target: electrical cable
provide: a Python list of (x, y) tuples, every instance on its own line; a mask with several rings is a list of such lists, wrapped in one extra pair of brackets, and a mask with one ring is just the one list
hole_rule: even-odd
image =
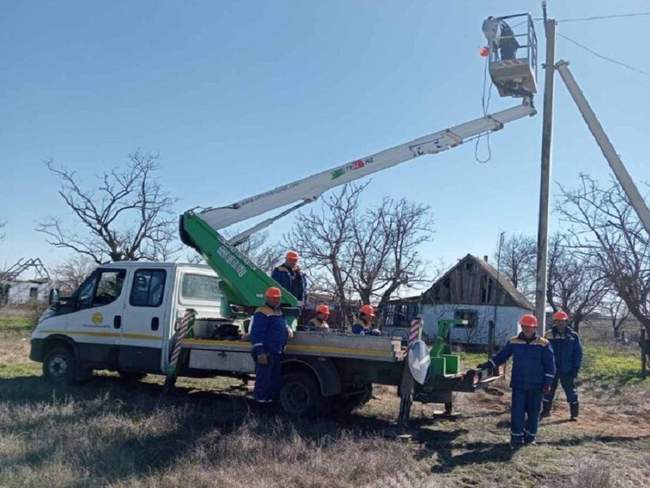
[(563, 38), (588, 52), (597, 57), (630, 70), (646, 76), (650, 77), (650, 72), (644, 70), (614, 59), (603, 55), (586, 46), (575, 40), (567, 36), (560, 33), (557, 33), (558, 36)]
[[(477, 162), (481, 164), (485, 164), (489, 162), (492, 157), (491, 142), (490, 137), (491, 133), (489, 131), (478, 135), (475, 140), (474, 157)], [(489, 88), (488, 85), (488, 81), (489, 55), (486, 59), (484, 70), (483, 85), (481, 103), (483, 112), (483, 116), (487, 116), (488, 114), (492, 93), (493, 84), (490, 79)], [(487, 157), (482, 159), (479, 155), (479, 148), (480, 142), (484, 135), (485, 136), (487, 151)]]
[[(650, 12), (638, 12), (636, 13), (616, 14), (608, 15), (596, 16), (576, 18), (558, 19), (557, 22), (578, 22), (600, 20), (619, 18), (630, 17), (650, 16)], [(539, 20), (538, 18), (534, 20)]]

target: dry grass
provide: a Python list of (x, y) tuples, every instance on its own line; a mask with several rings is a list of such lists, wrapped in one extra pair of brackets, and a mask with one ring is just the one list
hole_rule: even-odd
[[(160, 399), (160, 378), (149, 376), (145, 382), (126, 385), (114, 375), (102, 374), (83, 387), (55, 390), (41, 380), (39, 365), (27, 362), (25, 336), (13, 332), (0, 335), (0, 487), (174, 487), (178, 486), (239, 488), (276, 487), (491, 487), (641, 487), (650, 476), (650, 389), (647, 382), (622, 382), (616, 395), (605, 396), (589, 394), (591, 387), (610, 380), (591, 373), (583, 385), (583, 417), (579, 423), (569, 422), (565, 404), (559, 401), (553, 417), (542, 425), (539, 445), (513, 453), (507, 446), (509, 391), (503, 382), (486, 392), (458, 396), (456, 403), (460, 415), (452, 419), (434, 418), (432, 406), (414, 405), (412, 441), (405, 442), (389, 435), (399, 406), (393, 388), (378, 387), (374, 399), (360, 411), (344, 418), (304, 422), (276, 415), (251, 412), (241, 389), (231, 380), (181, 380), (175, 397)], [(591, 365), (600, 364), (596, 352)]]

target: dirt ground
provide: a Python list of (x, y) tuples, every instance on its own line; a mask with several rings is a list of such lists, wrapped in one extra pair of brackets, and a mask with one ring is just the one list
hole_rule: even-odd
[(414, 405), (409, 439), (395, 436), (394, 424), (399, 405), (393, 388), (376, 387), (373, 401), (347, 417), (306, 421), (252, 411), (239, 382), (220, 380), (182, 380), (174, 397), (160, 398), (160, 377), (150, 376), (141, 382), (125, 384), (115, 375), (101, 373), (84, 386), (57, 391), (40, 379), (40, 365), (28, 361), (28, 336), (25, 330), (0, 331), (0, 487), (83, 487), (87, 486), (134, 487), (184, 486), (201, 487), (431, 487), (548, 486), (585, 487), (644, 486), (650, 478), (650, 380), (633, 379), (611, 387), (589, 369), (581, 385), (582, 407), (580, 422), (570, 422), (562, 393), (551, 418), (542, 422), (538, 444), (513, 452), (508, 446), (510, 396), (506, 382), (498, 382), (486, 391), (455, 397), (456, 415), (449, 419), (433, 413), (441, 406)]

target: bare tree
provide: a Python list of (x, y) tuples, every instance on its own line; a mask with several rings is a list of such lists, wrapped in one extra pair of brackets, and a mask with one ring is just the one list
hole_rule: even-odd
[[(383, 306), (398, 289), (417, 285), (426, 278), (424, 262), (419, 252), (419, 246), (432, 237), (432, 224), (428, 207), (403, 200), (385, 198), (379, 206), (362, 211), (359, 207), (359, 196), (366, 186), (348, 185), (337, 193), (325, 198), (322, 211), (318, 213), (300, 214), (287, 240), (288, 244), (300, 252), (303, 257), (303, 267), (309, 275), (312, 290), (336, 296), (337, 306), (346, 309), (352, 298), (357, 297), (364, 303), (378, 302), (379, 306)], [(344, 313), (347, 323), (351, 318), (351, 312)]]
[(586, 175), (581, 175), (581, 184), (576, 190), (561, 189), (563, 197), (558, 206), (558, 210), (565, 220), (572, 225), (572, 236), (575, 248), (598, 265), (612, 285), (616, 293), (626, 304), (630, 312), (645, 328), (650, 335), (650, 239), (620, 186), (612, 180), (607, 187), (602, 187), (593, 179)]
[(55, 247), (69, 249), (89, 257), (99, 264), (109, 259), (113, 261), (149, 259), (154, 260), (168, 260), (180, 249), (176, 236), (176, 218), (172, 210), (176, 200), (163, 190), (155, 177), (157, 156), (137, 152), (129, 156), (130, 162), (124, 170), (114, 169), (103, 173), (96, 189), (81, 188), (75, 172), (55, 167), (52, 161), (47, 163), (48, 169), (61, 180), (59, 195), (76, 218), (77, 224), (71, 228), (66, 228), (60, 218), (51, 217), (38, 225), (37, 230), (45, 234), (48, 242)]
[(534, 297), (535, 289), (536, 251), (536, 242), (532, 237), (521, 234), (513, 234), (506, 238), (502, 246), (500, 256), (498, 249), (494, 254), (494, 263), (500, 262), (500, 272), (506, 275), (516, 288), (529, 298)]
[(268, 232), (259, 232), (250, 236), (242, 243), (237, 246), (238, 250), (245, 255), (257, 266), (264, 271), (270, 273), (276, 265), (282, 261), (285, 253), (282, 247), (278, 243), (269, 243), (269, 236)]
[(599, 308), (605, 295), (610, 291), (611, 287), (609, 280), (591, 254), (578, 253), (572, 244), (570, 235), (554, 234), (549, 242), (548, 262), (547, 301), (554, 311), (563, 310), (569, 314), (572, 327), (579, 332), (580, 325), (588, 315)]
[(334, 296), (344, 326), (350, 324), (352, 316), (348, 306), (351, 275), (354, 271), (351, 265), (353, 257), (349, 247), (353, 234), (352, 225), (359, 207), (359, 195), (367, 185), (345, 185), (340, 191), (324, 197), (322, 209), (318, 212), (313, 210), (308, 213), (300, 213), (291, 231), (286, 237), (288, 246), (299, 251), (302, 257), (302, 267), (311, 282), (310, 290), (320, 292)]
[(352, 285), (363, 303), (370, 303), (375, 297), (379, 297), (378, 307), (387, 303), (395, 292), (402, 287), (411, 287), (421, 283), (427, 279), (424, 263), (419, 251), (420, 245), (431, 239), (433, 232), (429, 206), (407, 202), (405, 199), (397, 200), (385, 197), (379, 206), (369, 209), (353, 221), (351, 251), (353, 257), (352, 266), (355, 272), (351, 276)]
[(612, 326), (613, 334), (615, 339), (619, 338), (626, 322), (630, 315), (630, 313), (624, 301), (619, 297), (614, 294), (610, 294), (603, 300), (602, 309), (609, 319)]
[(53, 280), (57, 287), (65, 294), (69, 294), (76, 290), (96, 266), (97, 263), (90, 257), (82, 254), (75, 254), (53, 269)]

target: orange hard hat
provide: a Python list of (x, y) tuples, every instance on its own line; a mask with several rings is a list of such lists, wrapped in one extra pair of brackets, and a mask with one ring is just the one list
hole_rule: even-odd
[(521, 317), (519, 322), (522, 327), (537, 327), (538, 323), (536, 318), (534, 315), (530, 314), (526, 314)]
[(562, 321), (568, 321), (569, 319), (569, 317), (567, 313), (561, 310), (556, 312), (552, 315), (553, 320)]
[(485, 57), (489, 56), (490, 51), (489, 47), (485, 46), (479, 49), (479, 53), (481, 57)]
[(316, 309), (317, 313), (322, 314), (328, 315), (330, 314), (330, 310), (328, 305), (326, 304), (319, 304)]
[(293, 250), (286, 252), (286, 260), (289, 261), (296, 261), (298, 260), (300, 256), (299, 255), (296, 251), (291, 251)]
[(266, 290), (265, 294), (265, 298), (281, 298), (282, 294), (280, 288), (276, 287), (270, 287)]
[(368, 304), (364, 304), (359, 310), (360, 313), (368, 316), (373, 317), (375, 316), (375, 312), (374, 308), (370, 305)]

